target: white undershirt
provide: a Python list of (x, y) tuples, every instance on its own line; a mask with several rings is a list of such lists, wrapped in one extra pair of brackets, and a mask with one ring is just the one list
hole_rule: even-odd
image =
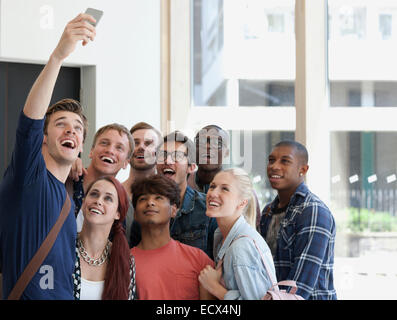
[(84, 223), (84, 218), (82, 210), (80, 209), (76, 218), (77, 229), (77, 233), (80, 233), (82, 229), (83, 221)]
[(104, 281), (91, 281), (81, 278), (80, 300), (101, 300), (104, 287)]

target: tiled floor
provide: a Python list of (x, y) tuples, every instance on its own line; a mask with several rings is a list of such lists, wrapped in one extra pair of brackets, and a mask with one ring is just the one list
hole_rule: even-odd
[(372, 253), (362, 257), (356, 258), (335, 258), (334, 273), (334, 284), (337, 291), (338, 299), (345, 300), (397, 300), (397, 253)]

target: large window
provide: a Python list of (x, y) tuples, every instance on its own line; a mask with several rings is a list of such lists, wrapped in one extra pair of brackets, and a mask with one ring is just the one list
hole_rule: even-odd
[(358, 1), (350, 0), (329, 0), (329, 70), (331, 106), (366, 106), (370, 107), (379, 106), (397, 106), (397, 66), (395, 59), (397, 52), (397, 2), (388, 0), (373, 1), (369, 0)]
[(294, 0), (274, 0), (270, 1), (246, 0), (231, 1), (219, 0), (192, 0), (193, 14), (192, 31), (192, 93), (194, 106), (294, 106), (295, 57), (294, 16)]
[(249, 172), (256, 192), (261, 210), (269, 202), (273, 200), (277, 194), (271, 187), (267, 177), (267, 159), (274, 145), (281, 140), (294, 140), (294, 132), (286, 131), (280, 131), (272, 132), (261, 130), (252, 131), (250, 130), (234, 130), (229, 132), (231, 140), (230, 149), (230, 155), (226, 162), (227, 167), (240, 167)]
[[(397, 107), (397, 66), (395, 62), (397, 33), (397, 2), (387, 0), (371, 1), (339, 0), (328, 0), (328, 15), (329, 35), (328, 48), (329, 86), (330, 106), (336, 107), (338, 116), (331, 116), (332, 121), (341, 123), (334, 131), (331, 124), (331, 177), (330, 202), (337, 224), (337, 236), (335, 250), (336, 279), (339, 278), (340, 297), (350, 299), (395, 299), (397, 295), (388, 290), (385, 285), (386, 280), (396, 284), (397, 280), (395, 269), (397, 265), (397, 192), (396, 188), (397, 158), (397, 125), (386, 126), (387, 118), (397, 116), (393, 110), (381, 107)], [(385, 295), (372, 295), (369, 291), (377, 289), (385, 291)], [(350, 113), (347, 109), (355, 107), (354, 112)]]
[[(276, 195), (268, 184), (265, 170), (267, 157), (272, 145), (285, 138), (294, 139), (305, 144), (309, 152), (309, 169), (306, 183), (331, 209), (337, 222), (337, 234), (335, 248), (335, 285), (339, 299), (397, 299), (397, 295), (392, 289), (397, 283), (397, 146), (395, 142), (397, 137), (397, 88), (397, 4), (395, 0), (330, 0), (326, 1), (280, 0), (269, 1), (257, 0), (191, 0), (189, 8), (177, 0), (171, 0), (174, 27), (171, 35), (173, 62), (171, 70), (171, 116), (176, 128), (194, 132), (206, 124), (215, 123), (232, 132), (250, 133), (252, 166), (250, 170), (262, 207)], [(184, 28), (188, 20), (191, 30)], [(237, 162), (230, 163), (239, 166)]]

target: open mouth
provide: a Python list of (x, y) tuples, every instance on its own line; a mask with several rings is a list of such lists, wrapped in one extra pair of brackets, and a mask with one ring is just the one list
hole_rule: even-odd
[(64, 139), (66, 140), (62, 140), (61, 143), (62, 146), (67, 148), (70, 149), (75, 149), (76, 146), (74, 141), (70, 139)]
[(213, 201), (209, 201), (208, 203), (208, 207), (211, 208), (216, 208), (220, 207), (220, 204), (217, 202)]
[(136, 159), (140, 161), (146, 160), (145, 159), (144, 155), (140, 154), (139, 154), (135, 156), (135, 160)]
[(163, 175), (165, 176), (172, 177), (175, 173), (175, 171), (169, 168), (165, 168), (163, 171)]
[(283, 179), (283, 176), (278, 175), (274, 174), (270, 174), (272, 175), (268, 175), (269, 181), (269, 182), (273, 183), (277, 183)]
[(111, 164), (114, 164), (115, 161), (111, 158), (106, 156), (102, 156), (100, 159), (104, 162)]
[(88, 210), (90, 211), (89, 212), (93, 214), (101, 215), (105, 214), (103, 212), (97, 209), (93, 208), (92, 208)]

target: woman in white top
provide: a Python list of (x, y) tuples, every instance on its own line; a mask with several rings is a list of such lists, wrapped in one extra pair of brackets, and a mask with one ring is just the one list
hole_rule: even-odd
[[(200, 272), (199, 281), (208, 291), (219, 299), (231, 299), (256, 300), (261, 299), (276, 280), (274, 264), (270, 250), (262, 236), (256, 230), (256, 207), (252, 184), (248, 175), (243, 169), (233, 168), (218, 173), (211, 182), (208, 190), (206, 203), (207, 207), (206, 216), (215, 217), (219, 226), (214, 235), (214, 256), (217, 266), (216, 270), (209, 265)], [(261, 254), (266, 262), (267, 268), (263, 265)]]
[[(76, 249), (77, 258), (74, 275), (74, 295), (76, 300), (131, 300), (136, 298), (135, 275), (135, 265), (134, 260), (130, 253), (129, 246), (125, 236), (125, 231), (122, 224), (126, 216), (129, 204), (127, 194), (124, 188), (118, 180), (110, 176), (106, 176), (98, 179), (89, 186), (82, 205), (82, 209), (84, 216), (84, 221), (82, 229), (77, 238)], [(113, 238), (111, 243), (109, 239), (110, 234)]]

